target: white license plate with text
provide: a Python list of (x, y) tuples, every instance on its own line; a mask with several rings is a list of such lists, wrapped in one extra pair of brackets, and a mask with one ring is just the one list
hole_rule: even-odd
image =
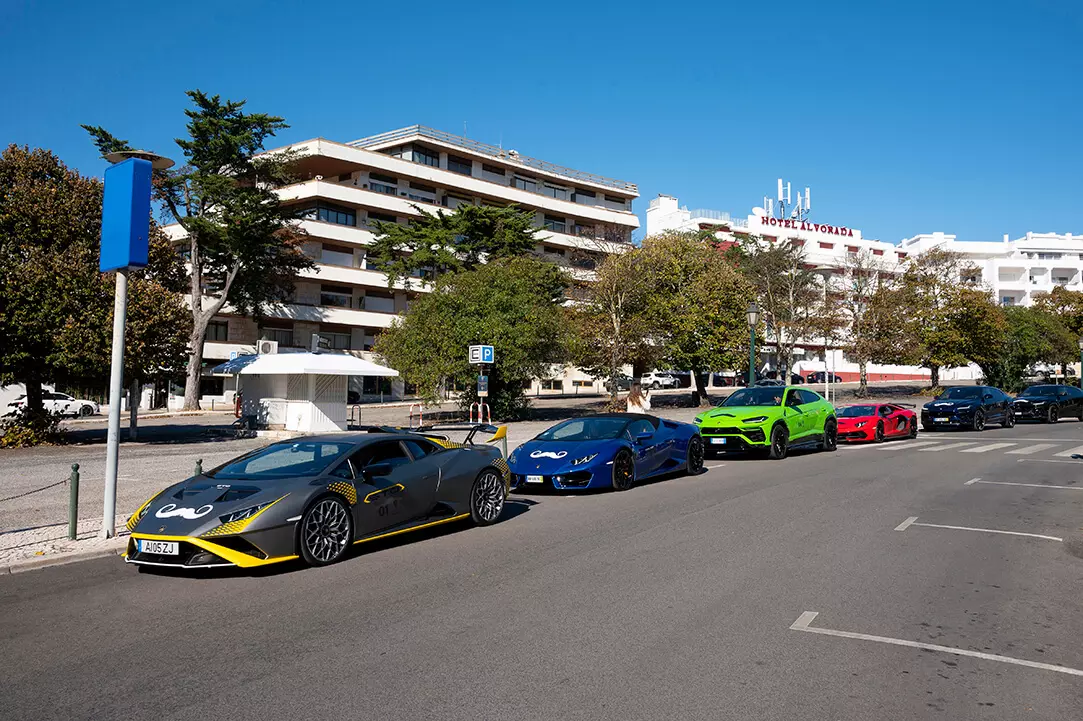
[(544, 477), (540, 475), (527, 475), (526, 480), (527, 483), (544, 483)]
[(936, 417), (938, 418), (934, 418), (934, 422), (943, 423), (945, 423), (949, 421), (949, 417)]
[(142, 553), (148, 553), (160, 555), (179, 555), (179, 547), (177, 542), (138, 539), (138, 550)]
[(723, 437), (721, 438), (715, 437), (717, 438), (711, 438), (710, 440), (711, 444), (726, 444), (727, 440), (728, 439)]

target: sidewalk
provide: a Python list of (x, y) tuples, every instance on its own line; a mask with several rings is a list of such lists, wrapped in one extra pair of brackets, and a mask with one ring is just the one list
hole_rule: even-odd
[(48, 525), (0, 532), (0, 575), (30, 570), (122, 553), (126, 546), (129, 534), (125, 526), (126, 516), (118, 515), (116, 519), (117, 536), (110, 539), (98, 538), (102, 525), (101, 519), (81, 519), (78, 524), (77, 539), (68, 540), (68, 523)]

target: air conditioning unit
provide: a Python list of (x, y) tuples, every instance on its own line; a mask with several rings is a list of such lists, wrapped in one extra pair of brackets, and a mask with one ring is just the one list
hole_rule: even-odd
[(278, 342), (269, 340), (259, 340), (257, 349), (259, 355), (272, 354), (278, 354)]

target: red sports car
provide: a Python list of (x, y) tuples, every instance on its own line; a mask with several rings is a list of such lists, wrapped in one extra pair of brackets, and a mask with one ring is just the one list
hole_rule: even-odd
[(844, 407), (838, 411), (838, 439), (848, 441), (870, 441), (881, 442), (887, 438), (916, 437), (918, 433), (918, 417), (914, 411), (897, 404), (861, 404)]

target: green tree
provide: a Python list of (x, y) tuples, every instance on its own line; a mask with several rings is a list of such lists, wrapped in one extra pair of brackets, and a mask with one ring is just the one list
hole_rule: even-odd
[(657, 345), (659, 355), (670, 367), (691, 371), (699, 400), (707, 397), (703, 379), (709, 371), (737, 366), (747, 354), (748, 331), (746, 309), (754, 294), (752, 285), (708, 236), (696, 233), (667, 232), (644, 240), (640, 253), (644, 256), (643, 268), (650, 281), (650, 292), (646, 299), (646, 315), (650, 319), (651, 341)]
[[(176, 169), (155, 172), (155, 197), (185, 233), (191, 320), (184, 409), (198, 409), (203, 346), (209, 321), (227, 304), (241, 313), (259, 313), (268, 302), (285, 300), (293, 290), (293, 279), (299, 271), (314, 265), (301, 251), (302, 230), (293, 222), (294, 212), (280, 203), (276, 190), (293, 181), (289, 169), (296, 156), (290, 152), (263, 153), (265, 141), (287, 126), (281, 117), (244, 111), (245, 101), (229, 101), (194, 90), (187, 93), (194, 107), (186, 110), (188, 137), (176, 141), (186, 161)], [(101, 127), (83, 125), (102, 154), (132, 149), (128, 141), (119, 139)]]
[(819, 324), (817, 315), (821, 308), (822, 289), (813, 270), (808, 267), (802, 245), (791, 238), (769, 243), (759, 236), (751, 236), (741, 241), (738, 259), (741, 270), (754, 288), (762, 319), (767, 328), (767, 341), (774, 344), (777, 352), (779, 375), (787, 384), (795, 346), (799, 341), (814, 337)]
[(418, 276), (427, 281), (436, 281), (446, 273), (473, 269), (486, 260), (524, 255), (535, 248), (538, 229), (533, 225), (536, 213), (514, 207), (473, 206), (463, 204), (450, 213), (440, 210), (433, 213), (417, 205), (413, 206), (420, 217), (412, 218), (409, 225), (376, 221), (377, 237), (367, 251), (367, 265), (387, 273), (389, 287), (402, 282), (407, 288), (416, 284)]
[(1076, 336), (1068, 329), (1060, 318), (1037, 307), (1007, 307), (1002, 310), (1006, 324), (1004, 341), (998, 354), (984, 358), (980, 364), (984, 373), (986, 382), (1013, 392), (1023, 389), (1027, 378), (1035, 374), (1037, 365), (1064, 363), (1074, 359), (1076, 351)]
[[(1033, 297), (1034, 307), (1050, 314), (1059, 319), (1064, 328), (1075, 338), (1071, 357), (1066, 356), (1059, 361), (1061, 368), (1061, 375), (1066, 378), (1068, 365), (1076, 361), (1076, 348), (1079, 340), (1083, 340), (1083, 292), (1069, 290), (1061, 286), (1055, 286), (1052, 291), (1035, 293)], [(1083, 385), (1083, 377), (1079, 382)]]
[(420, 395), (430, 403), (440, 402), (442, 390), (452, 384), (466, 389), (459, 401), (465, 407), (477, 399), (475, 382), (479, 367), (468, 363), (467, 350), (470, 344), (492, 344), (495, 349), (495, 364), (490, 368), (489, 402), (494, 418), (511, 419), (521, 416), (529, 404), (523, 392), (531, 379), (548, 375), (554, 365), (567, 362), (568, 317), (562, 305), (567, 279), (557, 266), (526, 257), (493, 260), (472, 270), (443, 275), (430, 293), (420, 295), (405, 313), (378, 337), (374, 350), (402, 374), (403, 380), (416, 384)]
[(894, 275), (888, 272), (878, 257), (866, 249), (847, 257), (844, 271), (845, 277), (839, 287), (840, 305), (843, 317), (843, 325), (847, 353), (857, 362), (859, 369), (859, 386), (856, 392), (857, 397), (868, 396), (868, 364), (887, 357), (891, 363), (899, 356), (895, 344), (901, 333), (892, 318), (898, 315), (898, 309), (893, 307), (887, 302), (889, 293), (894, 285)]
[(647, 364), (657, 355), (657, 349), (649, 340), (653, 329), (647, 311), (652, 279), (645, 265), (645, 255), (640, 249), (635, 248), (607, 256), (597, 270), (595, 280), (583, 287), (583, 297), (568, 310), (575, 331), (572, 348), (572, 361), (594, 377), (608, 379), (611, 407), (617, 407), (619, 392), (617, 380), (627, 365)]

